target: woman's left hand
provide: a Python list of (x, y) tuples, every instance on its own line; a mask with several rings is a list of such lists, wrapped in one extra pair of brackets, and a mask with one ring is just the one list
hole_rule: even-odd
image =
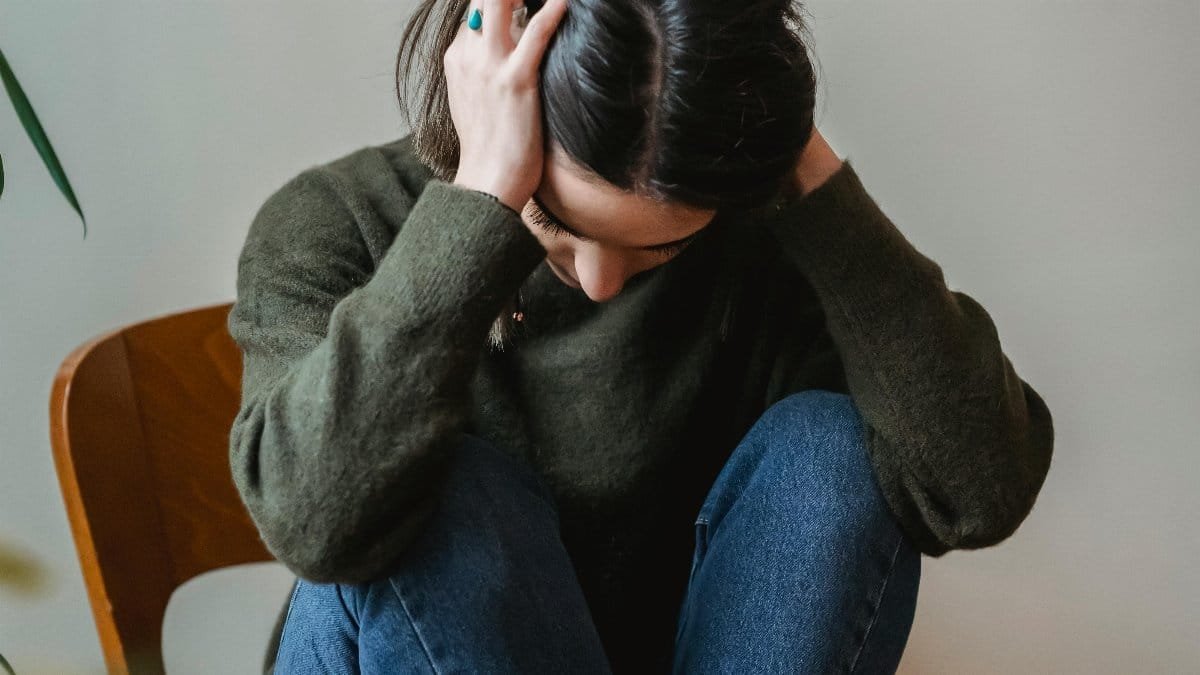
[(797, 188), (802, 196), (810, 193), (822, 184), (842, 167), (843, 162), (832, 149), (814, 125), (811, 137), (802, 152), (794, 173)]

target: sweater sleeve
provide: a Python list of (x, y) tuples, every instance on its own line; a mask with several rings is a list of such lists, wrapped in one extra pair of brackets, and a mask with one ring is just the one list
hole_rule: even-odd
[(1050, 467), (1054, 433), (1050, 410), (1036, 391), (1018, 376), (1002, 349), (992, 319), (980, 304), (963, 292), (947, 289), (941, 268), (913, 247), (868, 194), (848, 159), (837, 173), (802, 198), (793, 194), (776, 202), (765, 223), (781, 244), (784, 255), (810, 282), (824, 309), (827, 329), (842, 359), (848, 389), (864, 419), (870, 456), (881, 491), (907, 536), (921, 552), (937, 558), (952, 549), (974, 549), (994, 545), (1011, 535), (1030, 512)]
[(483, 194), (433, 178), (413, 200), (395, 238), (375, 266), (354, 211), (342, 196), (346, 183), (319, 166), (305, 170), (271, 195), (254, 217), (237, 264), (237, 296), (228, 318), (228, 330), (243, 352), (242, 400), (230, 432), (229, 455), (234, 482), (268, 549), (294, 574), (318, 582), (358, 583), (384, 576), (427, 521), (447, 466), (445, 460), (466, 426), (471, 382), (491, 322), (546, 252), (511, 208)]

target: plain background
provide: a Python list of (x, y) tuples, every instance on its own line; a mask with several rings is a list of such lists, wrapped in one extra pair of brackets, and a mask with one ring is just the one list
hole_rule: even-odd
[[(1006, 355), (1049, 404), (1055, 418), (1056, 446), (1051, 471), (1034, 511), (1012, 538), (993, 548), (925, 559), (918, 610), (902, 673), (1073, 673), (1194, 672), (1200, 667), (1199, 492), (1196, 478), (1200, 407), (1200, 230), (1200, 137), (1194, 125), (1200, 110), (1200, 2), (1191, 1), (823, 2), (810, 3), (822, 84), (817, 123), (839, 155), (853, 160), (869, 191), (913, 244), (943, 267), (949, 285), (978, 299), (994, 318)], [(53, 184), (7, 103), (0, 99), (0, 146), (8, 178), (0, 214), (0, 544), (7, 566), (33, 564), (42, 582), (30, 593), (0, 582), (0, 650), (20, 674), (102, 672), (102, 659), (49, 450), (47, 401), (54, 372), (69, 350), (98, 333), (141, 319), (234, 299), (235, 261), (251, 218), (268, 195), (305, 167), (402, 135), (392, 78), (396, 44), (413, 2), (173, 2), (5, 0), (0, 8), (0, 44), (34, 104), (89, 218), (89, 235)], [(192, 581), (173, 598), (164, 629), (168, 670), (173, 673), (256, 673), (270, 627), (292, 579), (280, 565), (266, 564), (217, 572)]]

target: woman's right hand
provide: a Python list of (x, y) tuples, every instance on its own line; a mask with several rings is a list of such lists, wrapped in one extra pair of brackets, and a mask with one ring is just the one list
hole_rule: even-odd
[[(443, 57), (450, 114), (459, 138), (460, 156), (454, 184), (490, 193), (520, 213), (540, 183), (544, 158), (541, 106), (539, 91), (539, 67), (546, 47), (565, 11), (567, 0), (549, 0), (531, 16), (523, 32), (515, 40), (512, 13), (524, 0), (482, 0), (482, 31), (470, 30), (464, 20)], [(471, 13), (481, 0), (473, 0)]]

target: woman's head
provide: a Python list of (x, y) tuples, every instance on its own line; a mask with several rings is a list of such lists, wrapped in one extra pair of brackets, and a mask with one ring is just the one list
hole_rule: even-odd
[[(807, 30), (795, 0), (570, 0), (568, 10), (546, 50), (541, 67), (541, 90), (546, 144), (560, 147), (568, 158), (618, 188), (712, 209), (760, 204), (780, 187), (812, 130), (816, 80), (803, 35)], [(420, 156), (442, 179), (451, 180), (458, 161), (458, 142), (448, 110), (441, 56), (453, 39), (469, 0), (423, 0), (404, 31), (397, 60), (397, 93)], [(421, 90), (413, 97), (407, 92), (414, 79)], [(419, 40), (426, 40), (426, 52), (418, 54)], [(425, 29), (432, 19), (437, 25), (432, 35)]]
[[(582, 281), (593, 299), (608, 299), (631, 275), (670, 259), (665, 255), (643, 255), (642, 244), (666, 244), (702, 229), (718, 211), (758, 207), (789, 186), (793, 168), (813, 126), (816, 79), (804, 37), (807, 31), (795, 0), (569, 0), (567, 12), (546, 49), (540, 70), (545, 156), (542, 182), (522, 217), (537, 224), (541, 205), (592, 242), (567, 234), (540, 236), (556, 269)], [(458, 140), (449, 113), (441, 57), (453, 39), (470, 0), (423, 0), (404, 32), (397, 61), (397, 94), (410, 127), (417, 155), (443, 180), (452, 180), (458, 164)]]

